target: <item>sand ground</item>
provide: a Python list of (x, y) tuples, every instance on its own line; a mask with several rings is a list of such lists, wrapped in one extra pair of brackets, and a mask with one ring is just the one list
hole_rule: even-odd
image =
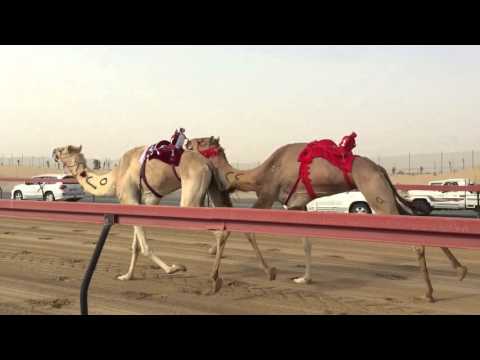
[[(290, 279), (303, 273), (303, 250), (299, 238), (259, 235), (258, 241), (267, 261), (279, 270), (276, 281), (269, 281), (260, 268), (247, 240), (240, 234), (234, 234), (228, 242), (222, 268), (224, 283), (222, 290), (214, 295), (203, 294), (210, 287), (208, 276), (214, 259), (207, 254), (207, 248), (212, 239), (211, 233), (147, 229), (150, 247), (167, 263), (181, 263), (188, 267), (188, 272), (167, 275), (147, 259), (140, 256), (135, 280), (124, 282), (115, 279), (116, 275), (124, 273), (129, 265), (132, 231), (130, 227), (115, 225), (112, 230), (92, 281), (89, 296), (90, 314), (480, 314), (480, 252), (460, 250), (453, 251), (463, 263), (469, 267), (470, 273), (462, 283), (458, 281), (447, 260), (439, 249), (427, 249), (427, 256), (437, 302), (431, 305), (418, 298), (423, 292), (423, 282), (418, 269), (415, 255), (409, 247), (374, 244), (350, 241), (313, 239), (313, 269), (314, 283), (310, 285), (295, 285)], [(85, 268), (93, 251), (100, 229), (97, 225), (0, 219), (0, 314), (79, 314), (79, 289)]]

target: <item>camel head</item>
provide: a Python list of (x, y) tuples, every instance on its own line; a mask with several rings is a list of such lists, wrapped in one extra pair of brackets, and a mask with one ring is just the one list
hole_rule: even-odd
[(67, 169), (75, 176), (77, 175), (80, 165), (86, 166), (86, 160), (84, 156), (81, 152), (82, 146), (77, 147), (72, 145), (67, 145), (67, 146), (55, 148), (52, 152), (52, 156), (55, 162), (61, 162), (65, 168), (69, 168)]
[(209, 159), (214, 168), (213, 174), (219, 188), (223, 191), (234, 191), (234, 180), (231, 179), (232, 173), (220, 170), (227, 161), (224, 150), (220, 144), (220, 138), (210, 137), (189, 139), (185, 146), (185, 149), (201, 153), (205, 157)]
[(186, 149), (198, 152), (203, 152), (209, 149), (219, 149), (221, 148), (220, 143), (220, 138), (218, 137), (216, 138), (212, 136), (211, 137), (197, 138), (188, 140), (185, 146)]

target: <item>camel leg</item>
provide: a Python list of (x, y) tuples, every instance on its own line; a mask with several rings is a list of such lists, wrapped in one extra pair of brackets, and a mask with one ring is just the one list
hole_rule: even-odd
[[(353, 162), (352, 172), (352, 176), (355, 184), (362, 193), (373, 210), (379, 215), (398, 215), (397, 201), (384, 170), (366, 158), (358, 158)], [(433, 290), (429, 276), (425, 255), (425, 246), (415, 246), (414, 249), (417, 255), (418, 262), (426, 284), (427, 289), (424, 297), (430, 302), (434, 302), (433, 294)]]
[(146, 236), (143, 227), (135, 226), (135, 230), (137, 233), (139, 243), (141, 250), (142, 255), (146, 256), (163, 269), (167, 274), (171, 274), (175, 273), (179, 271), (186, 271), (186, 266), (179, 264), (172, 264), (172, 266), (168, 265), (159, 258), (150, 250), (146, 240)]
[[(305, 259), (305, 271), (304, 276), (295, 278), (294, 277), (293, 281), (298, 284), (309, 284), (312, 282), (311, 269), (311, 253), (312, 247), (310, 239), (306, 237), (302, 237)], [(288, 210), (298, 210), (307, 211), (306, 206), (310, 199), (307, 195), (303, 194), (296, 194), (291, 200)]]
[(134, 270), (140, 249), (137, 236), (135, 229), (134, 228), (134, 232), (132, 244), (132, 255), (130, 265), (127, 273), (123, 275), (117, 277), (118, 280), (129, 280), (133, 279)]
[(295, 277), (294, 282), (300, 284), (307, 284), (311, 283), (311, 248), (312, 248), (310, 240), (306, 237), (304, 237), (303, 239), (302, 237), (303, 243), (306, 262), (305, 273), (303, 277), (296, 278)]
[[(147, 257), (164, 270), (167, 274), (171, 274), (175, 273), (179, 271), (186, 271), (186, 266), (179, 264), (172, 264), (172, 266), (168, 265), (155, 255), (150, 249), (147, 243), (146, 234), (144, 228), (140, 226), (134, 226), (134, 232), (137, 237), (137, 246), (139, 246), (142, 255)], [(160, 199), (150, 193), (148, 193), (143, 195), (143, 202), (147, 205), (156, 205), (160, 203)], [(127, 195), (124, 199), (123, 203), (134, 204), (138, 204), (138, 194), (133, 192), (125, 194)]]
[[(212, 255), (216, 255), (218, 246), (215, 240), (214, 242), (210, 247), (208, 250), (208, 254), (214, 256)], [(225, 240), (226, 241), (230, 235), (230, 232), (226, 231), (224, 232)]]
[[(221, 191), (216, 187), (215, 181), (211, 181), (211, 183), (208, 189), (208, 194), (211, 200), (213, 207), (233, 207), (230, 197), (229, 193), (225, 191)], [(208, 254), (215, 255), (217, 251), (217, 241), (214, 241), (208, 250)], [(231, 233), (226, 231), (224, 234), (225, 240), (226, 242), (230, 234)]]
[(425, 280), (427, 288), (427, 291), (424, 297), (430, 302), (434, 302), (433, 294), (433, 290), (429, 276), (428, 270), (425, 257), (425, 246), (415, 246), (414, 248), (419, 262), (420, 268)]
[(465, 277), (468, 271), (467, 267), (462, 265), (461, 264), (456, 258), (451, 251), (447, 248), (442, 247), (441, 249), (450, 261), (453, 267), (457, 272), (459, 279), (459, 281), (462, 281)]
[[(255, 235), (251, 233), (245, 233), (245, 235), (249, 241), (263, 269), (271, 281), (276, 279), (276, 269), (273, 267), (269, 267), (264, 259), (258, 246), (256, 240)], [(215, 206), (232, 206), (228, 193), (215, 193), (215, 191), (208, 192)], [(256, 202), (252, 208), (271, 208), (274, 198), (260, 197)], [(218, 245), (218, 236), (216, 233), (217, 239), (217, 246), (212, 246), (209, 250), (209, 254), (216, 254), (216, 263), (219, 267), (219, 256), (218, 251), (220, 248)], [(225, 245), (226, 241), (230, 234), (230, 232), (224, 232), (224, 244), (221, 249), (223, 254), (223, 249)]]
[[(208, 190), (214, 206), (227, 206), (226, 199), (223, 198), (218, 190), (210, 184), (212, 176), (209, 171), (200, 176), (200, 175), (193, 179), (188, 178), (186, 179), (182, 178), (182, 189), (180, 205), (182, 207), (200, 207), (203, 205), (205, 196), (207, 191)], [(212, 255), (216, 254), (217, 242), (209, 248), (208, 253)], [(229, 232), (227, 236), (229, 236)]]
[(258, 260), (259, 260), (263, 269), (269, 278), (269, 280), (275, 280), (276, 276), (276, 268), (274, 267), (269, 267), (265, 261), (258, 247), (256, 240), (255, 234), (253, 233), (245, 233), (245, 235), (249, 241), (251, 245), (254, 250)]
[[(134, 239), (132, 245), (132, 256), (129, 269), (129, 271), (124, 275), (117, 278), (121, 280), (128, 280), (132, 278), (138, 255), (138, 248), (140, 248), (141, 253), (152, 260), (156, 264), (162, 268), (167, 274), (172, 274), (179, 271), (187, 271), (184, 265), (175, 265), (169, 266), (156, 256), (149, 248), (146, 238), (145, 230), (140, 226), (134, 226)], [(123, 195), (120, 199), (120, 203), (132, 205), (140, 205), (139, 196), (139, 189), (132, 185), (133, 186), (127, 188)], [(144, 194), (142, 198), (144, 203), (148, 205), (155, 205), (161, 200), (152, 194)]]
[[(256, 241), (255, 234), (251, 233), (245, 233), (245, 235), (249, 241), (252, 247), (255, 252), (257, 258), (260, 262), (262, 268), (265, 272), (269, 278), (269, 280), (275, 280), (276, 276), (276, 268), (272, 267), (270, 268), (267, 264), (263, 257), (259, 248)], [(258, 198), (252, 208), (259, 209), (267, 209), (271, 208), (275, 200), (275, 196), (270, 194), (261, 194)]]
[(219, 291), (222, 286), (223, 282), (222, 278), (219, 275), (219, 270), (221, 262), (223, 251), (225, 247), (227, 237), (226, 232), (220, 231), (216, 231), (214, 234), (216, 238), (216, 243), (217, 247), (215, 263), (214, 263), (211, 275), (212, 283), (212, 292), (215, 293)]
[(216, 255), (217, 249), (217, 244), (215, 243), (213, 244), (212, 244), (208, 250), (208, 254), (211, 255)]

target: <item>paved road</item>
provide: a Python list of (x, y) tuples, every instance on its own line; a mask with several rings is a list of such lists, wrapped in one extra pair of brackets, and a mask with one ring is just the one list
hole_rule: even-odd
[[(433, 211), (431, 216), (446, 217), (474, 218), (479, 218), (479, 214), (472, 210), (454, 210), (450, 211), (446, 210), (442, 210), (440, 211)], [(112, 203), (118, 203), (117, 199), (113, 197), (97, 197), (87, 196), (79, 201), (82, 202)], [(233, 197), (232, 200), (235, 207), (244, 208), (249, 208), (253, 206), (255, 199), (241, 199)], [(163, 199), (161, 204), (165, 206), (179, 206), (179, 198), (177, 194), (167, 196)], [(5, 199), (10, 199), (10, 193), (4, 191), (2, 198)], [(281, 204), (275, 203), (273, 208), (278, 209), (282, 208)]]

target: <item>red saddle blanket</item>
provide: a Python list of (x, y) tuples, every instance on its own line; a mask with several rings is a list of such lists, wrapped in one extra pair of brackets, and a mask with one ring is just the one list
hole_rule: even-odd
[(182, 155), (185, 150), (176, 148), (173, 144), (166, 140), (163, 140), (156, 144), (151, 145), (146, 151), (144, 156), (145, 161), (156, 159), (162, 161), (167, 164), (174, 166), (178, 166)]
[(356, 145), (355, 140), (356, 135), (354, 132), (350, 135), (344, 137), (338, 146), (331, 140), (320, 140), (309, 143), (299, 155), (298, 160), (300, 163), (300, 177), (306, 189), (311, 197), (315, 199), (316, 195), (311, 184), (310, 173), (310, 167), (312, 160), (319, 157), (325, 159), (338, 168), (343, 172), (346, 181), (352, 189), (355, 187), (348, 174), (351, 173), (353, 161), (356, 156), (353, 155), (352, 150)]

